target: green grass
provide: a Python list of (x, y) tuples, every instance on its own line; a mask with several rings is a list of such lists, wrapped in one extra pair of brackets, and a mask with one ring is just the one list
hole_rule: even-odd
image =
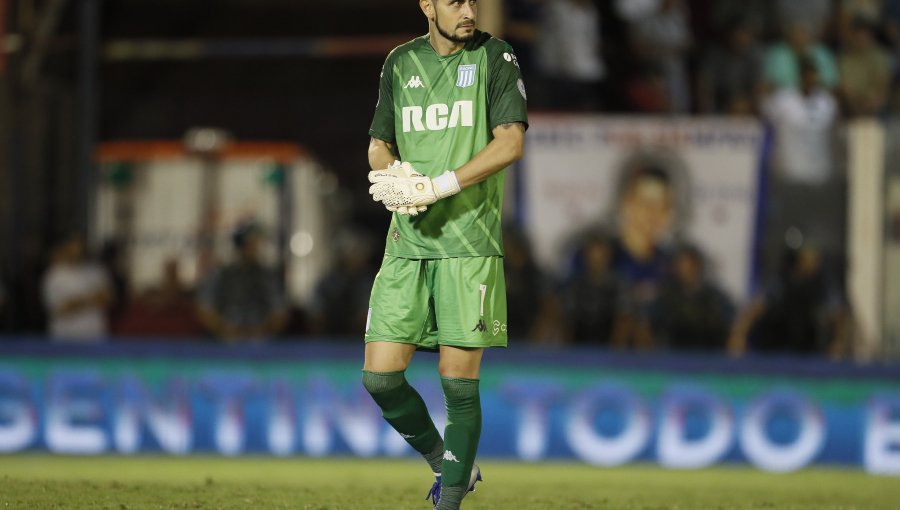
[[(400, 460), (225, 458), (199, 457), (59, 457), (39, 455), (0, 456), (0, 509), (111, 509), (170, 509), (431, 510), (423, 498), (430, 484), (430, 474), (422, 461)], [(747, 468), (729, 467), (710, 470), (673, 472), (645, 465), (603, 470), (582, 465), (555, 463), (527, 464), (484, 461), (481, 465), (486, 481), (463, 502), (466, 510), (698, 509), (900, 509), (900, 479), (877, 477), (850, 470), (815, 469), (787, 475), (771, 475)]]

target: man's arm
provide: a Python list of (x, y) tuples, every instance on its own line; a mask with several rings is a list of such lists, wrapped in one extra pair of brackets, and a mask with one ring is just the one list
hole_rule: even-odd
[(395, 161), (396, 157), (394, 144), (372, 137), (368, 149), (368, 161), (372, 170), (380, 170), (388, 168)]
[[(449, 169), (433, 179), (416, 172), (407, 162), (400, 166), (381, 170), (374, 170), (369, 173), (369, 181), (374, 184), (368, 189), (375, 201), (382, 202), (389, 210), (407, 214), (415, 215), (426, 210), (428, 205), (459, 192), (464, 188), (481, 182), (521, 158), (523, 154), (525, 123), (513, 122), (499, 125), (493, 131), (495, 138), (468, 162), (456, 170)], [(369, 153), (370, 166), (384, 163), (388, 145), (381, 146), (373, 140)]]
[(523, 155), (524, 149), (525, 125), (519, 122), (498, 125), (493, 131), (494, 139), (468, 162), (454, 171), (455, 175), (461, 189), (481, 182), (520, 159)]

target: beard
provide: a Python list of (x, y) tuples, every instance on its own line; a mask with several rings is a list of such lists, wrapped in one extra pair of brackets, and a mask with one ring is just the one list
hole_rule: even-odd
[(458, 36), (450, 33), (444, 30), (441, 26), (438, 19), (436, 11), (434, 21), (436, 28), (440, 35), (453, 42), (458, 43), (466, 43), (470, 41), (474, 38), (475, 34), (474, 29), (471, 34), (464, 36)]

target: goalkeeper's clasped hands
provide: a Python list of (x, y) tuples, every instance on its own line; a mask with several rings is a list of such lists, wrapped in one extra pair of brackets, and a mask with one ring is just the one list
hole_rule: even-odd
[(408, 214), (414, 216), (427, 210), (427, 206), (432, 204), (439, 200), (453, 195), (461, 191), (458, 181), (454, 172), (449, 170), (433, 179), (416, 171), (410, 163), (397, 161), (386, 169), (372, 171), (367, 175), (371, 184), (369, 191), (375, 201), (381, 202), (390, 211), (403, 215)]

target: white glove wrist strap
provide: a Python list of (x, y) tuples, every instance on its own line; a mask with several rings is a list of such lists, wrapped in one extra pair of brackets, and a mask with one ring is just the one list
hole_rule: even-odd
[(440, 198), (445, 198), (459, 193), (461, 189), (454, 171), (449, 170), (434, 178), (432, 182), (436, 195)]

